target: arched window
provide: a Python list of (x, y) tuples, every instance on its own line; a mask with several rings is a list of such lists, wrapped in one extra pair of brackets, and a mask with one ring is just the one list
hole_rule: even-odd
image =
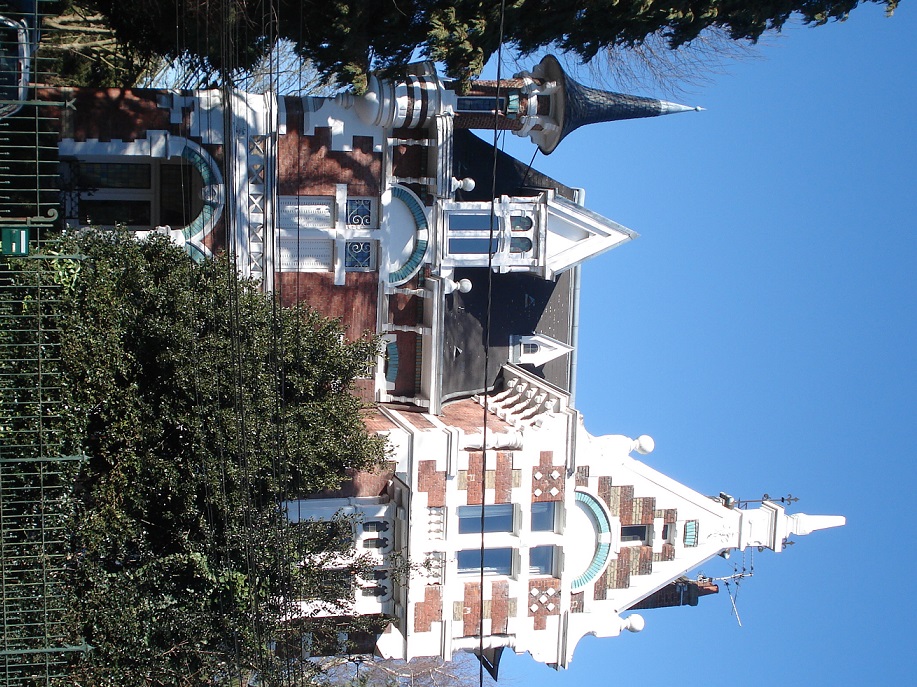
[(524, 237), (512, 237), (510, 241), (510, 253), (525, 253), (531, 251), (533, 246), (531, 239)]
[(166, 159), (131, 156), (122, 156), (108, 159), (95, 157), (65, 161), (62, 173), (63, 187), (72, 192), (66, 199), (66, 217), (82, 225), (113, 226), (120, 223), (131, 229), (143, 230), (161, 226), (170, 226), (175, 229), (184, 228), (200, 215), (204, 204), (202, 196), (204, 181), (199, 170), (185, 158), (178, 156)]
[(512, 215), (510, 218), (511, 231), (527, 231), (531, 230), (533, 226), (533, 222), (530, 217), (523, 215)]

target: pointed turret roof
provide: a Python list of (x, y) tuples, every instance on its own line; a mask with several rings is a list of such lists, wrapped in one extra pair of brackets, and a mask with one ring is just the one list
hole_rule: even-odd
[(582, 85), (566, 74), (559, 62), (552, 54), (544, 58), (534, 71), (547, 81), (556, 81), (559, 87), (552, 97), (551, 115), (560, 129), (545, 137), (539, 148), (545, 154), (551, 153), (568, 134), (584, 125), (619, 120), (659, 116), (702, 109), (661, 100), (600, 90)]

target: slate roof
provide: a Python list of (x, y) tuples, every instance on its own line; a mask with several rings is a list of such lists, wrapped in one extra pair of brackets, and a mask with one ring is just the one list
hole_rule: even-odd
[[(486, 388), (492, 388), (502, 365), (509, 361), (510, 336), (541, 333), (572, 345), (573, 273), (569, 271), (559, 276), (557, 281), (547, 281), (535, 275), (519, 273), (493, 274), (491, 307), (490, 352), (486, 380)], [(455, 270), (454, 280), (469, 279), (474, 286), (468, 294), (456, 292), (446, 297), (444, 313), (444, 347), (442, 401), (466, 396), (483, 391), (485, 386), (485, 329), (487, 306), (487, 268), (461, 268)], [(570, 355), (567, 354), (531, 371), (564, 390), (570, 389)]]
[[(469, 177), (475, 180), (477, 186), (471, 191), (456, 191), (456, 201), (490, 201), (493, 175), (493, 146), (480, 138), (469, 130), (455, 129), (454, 134), (453, 176), (460, 179)], [(505, 153), (497, 151), (497, 174), (496, 195), (532, 196), (544, 189), (555, 189), (558, 194), (571, 201), (575, 201), (575, 190), (559, 182)]]

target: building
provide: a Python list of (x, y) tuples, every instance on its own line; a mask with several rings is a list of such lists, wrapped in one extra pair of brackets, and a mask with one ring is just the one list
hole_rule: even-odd
[[(386, 657), (449, 656), (458, 650), (475, 651), (495, 669), (506, 647), (558, 667), (567, 666), (582, 635), (609, 637), (643, 628), (644, 620), (631, 609), (692, 604), (717, 587), (684, 575), (710, 557), (755, 546), (781, 551), (788, 537), (843, 524), (843, 517), (787, 514), (782, 503), (765, 501), (755, 508), (739, 508), (726, 494), (712, 499), (668, 478), (634, 456), (652, 452), (652, 438), (588, 435), (574, 401), (580, 267), (587, 259), (635, 239), (636, 233), (585, 208), (583, 190), (566, 186), (501, 153), (470, 131), (497, 127), (528, 137), (546, 154), (582, 124), (691, 110), (680, 105), (588, 89), (574, 82), (550, 56), (533, 69), (501, 82), (476, 81), (467, 95), (454, 92), (429, 65), (413, 65), (402, 80), (371, 79), (367, 95), (305, 98), (218, 91), (62, 90), (40, 92), (49, 121), (59, 122), (56, 150), (64, 218), (71, 223), (126, 224), (135, 231), (167, 233), (197, 260), (228, 249), (242, 271), (288, 304), (304, 301), (329, 315), (343, 318), (352, 337), (378, 332), (386, 341), (372, 377), (359, 381), (358, 393), (376, 406), (367, 427), (386, 436), (392, 449), (392, 469), (381, 475), (356, 475), (339, 493), (286, 504), (292, 522), (327, 520), (339, 513), (357, 515), (355, 544), (378, 559), (377, 575), (359, 583), (354, 611), (387, 619), (374, 650)], [(303, 600), (301, 615), (326, 612)], [(396, 570), (405, 557), (413, 567)]]

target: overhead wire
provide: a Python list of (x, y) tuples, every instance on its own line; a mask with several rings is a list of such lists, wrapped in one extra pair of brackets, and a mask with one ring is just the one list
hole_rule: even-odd
[(484, 397), (481, 458), (480, 493), (480, 554), (478, 652), (479, 668), (478, 679), (479, 687), (484, 687), (484, 596), (486, 539), (485, 534), (485, 506), (487, 463), (488, 409), (487, 404), (487, 392), (490, 381), (490, 358), (493, 294), (493, 261), (495, 250), (494, 242), (496, 231), (496, 198), (501, 112), (500, 101), (503, 58), (503, 45), (505, 10), (505, 0), (501, 0), (497, 54), (496, 86), (494, 98), (493, 142), (487, 273), (487, 285), (485, 319), (483, 324), (484, 332), (484, 376), (482, 388)]

